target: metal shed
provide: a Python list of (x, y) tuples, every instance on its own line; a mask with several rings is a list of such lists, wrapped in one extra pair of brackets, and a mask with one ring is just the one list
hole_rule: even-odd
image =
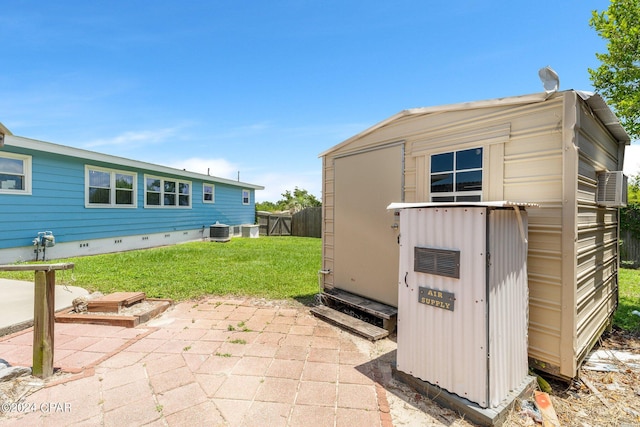
[(579, 364), (607, 326), (617, 306), (618, 280), (618, 207), (622, 202), (622, 194), (598, 192), (599, 174), (620, 181), (625, 147), (631, 140), (602, 98), (596, 94), (567, 90), (402, 111), (322, 153), (323, 167), (323, 272), (323, 284), (326, 289), (340, 289), (396, 307), (398, 303), (398, 241), (400, 232), (397, 213), (386, 209), (391, 202), (494, 201), (533, 202), (541, 206), (529, 213), (528, 279), (530, 315), (528, 357), (537, 368), (568, 378), (576, 375)]

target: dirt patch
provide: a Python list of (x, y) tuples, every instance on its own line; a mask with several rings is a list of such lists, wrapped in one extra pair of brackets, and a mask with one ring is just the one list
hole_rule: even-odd
[(30, 375), (26, 375), (7, 381), (0, 381), (0, 420), (5, 417), (8, 413), (20, 411), (26, 412), (32, 409), (30, 405), (25, 403), (28, 396), (49, 385), (72, 377), (76, 374), (56, 370), (53, 375), (46, 379), (41, 379)]
[[(559, 420), (563, 426), (595, 427), (606, 426), (640, 426), (640, 335), (615, 330), (603, 336), (599, 344), (594, 350), (603, 357), (588, 359), (580, 369), (579, 378), (568, 383), (547, 378), (552, 390), (549, 394)], [(509, 425), (532, 426), (537, 424), (529, 417), (521, 417), (515, 410), (509, 420)]]
[[(640, 426), (640, 335), (627, 334), (620, 331), (614, 331), (603, 336), (600, 343), (594, 350), (601, 354), (608, 354), (606, 361), (601, 363), (586, 363), (581, 367), (579, 379), (567, 383), (546, 377), (551, 387), (550, 398), (562, 426), (590, 427), (613, 426)], [(453, 411), (443, 408), (405, 384), (391, 377), (391, 364), (395, 362), (395, 344), (392, 337), (372, 343), (360, 342), (364, 346), (370, 346), (371, 359), (381, 373), (379, 381), (386, 391), (394, 426), (408, 426), (421, 425), (458, 427), (475, 425)], [(522, 410), (527, 404), (517, 400), (503, 426), (540, 426)], [(527, 400), (533, 404), (533, 395)], [(631, 359), (622, 356), (633, 355)]]

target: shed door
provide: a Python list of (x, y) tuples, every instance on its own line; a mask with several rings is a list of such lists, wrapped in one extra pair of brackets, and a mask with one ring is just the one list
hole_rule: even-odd
[(334, 262), (334, 286), (353, 293), (397, 307), (398, 296), (397, 292), (399, 253), (398, 245), (399, 217), (385, 208), (391, 203), (403, 200), (403, 145), (392, 146), (359, 153), (335, 159), (335, 199), (334, 216), (335, 243)]

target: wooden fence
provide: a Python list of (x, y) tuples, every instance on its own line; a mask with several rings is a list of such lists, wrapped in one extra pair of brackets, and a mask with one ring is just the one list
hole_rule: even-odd
[(314, 207), (305, 209), (293, 215), (281, 214), (275, 214), (267, 212), (257, 212), (260, 235), (271, 236), (286, 236), (315, 237), (320, 238), (322, 226), (322, 211), (320, 207)]
[(257, 213), (260, 235), (273, 236), (286, 236), (291, 235), (291, 230), (292, 216), (284, 214), (274, 214), (266, 212), (259, 212)]
[(636, 268), (640, 267), (640, 240), (632, 236), (631, 230), (622, 230), (621, 228), (620, 233), (620, 260), (622, 264)]
[(292, 235), (304, 237), (313, 237), (320, 238), (322, 229), (322, 207), (313, 207), (311, 208), (307, 208), (297, 213), (292, 216)]

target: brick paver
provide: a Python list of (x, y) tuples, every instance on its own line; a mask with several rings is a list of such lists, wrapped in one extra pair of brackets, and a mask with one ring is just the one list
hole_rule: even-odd
[[(390, 426), (389, 407), (382, 387), (374, 381), (371, 357), (361, 339), (313, 317), (306, 307), (270, 305), (266, 307), (245, 299), (211, 298), (203, 301), (181, 303), (153, 321), (135, 328), (73, 324), (56, 324), (55, 364), (71, 374), (51, 377), (47, 385), (27, 397), (26, 401), (39, 405), (45, 402), (71, 405), (60, 411), (21, 413), (0, 413), (0, 425), (56, 425), (117, 426), (126, 425), (173, 426), (194, 425), (261, 426)], [(0, 339), (0, 356), (13, 364), (31, 363), (32, 331), (26, 330)]]

